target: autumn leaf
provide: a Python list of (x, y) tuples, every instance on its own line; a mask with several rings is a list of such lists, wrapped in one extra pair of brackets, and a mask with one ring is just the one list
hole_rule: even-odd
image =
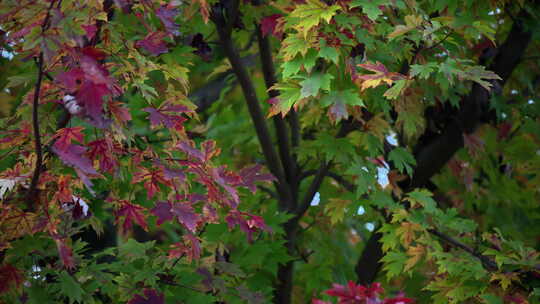
[(0, 266), (0, 295), (8, 293), (11, 289), (16, 288), (20, 288), (24, 281), (23, 272), (12, 265), (7, 263)]
[(156, 15), (160, 20), (163, 24), (167, 32), (168, 33), (174, 36), (180, 35), (179, 26), (175, 21), (176, 16), (180, 13), (179, 9), (175, 7), (171, 3), (168, 5), (163, 5), (159, 7), (156, 11)]
[(80, 143), (84, 143), (84, 134), (81, 132), (85, 129), (82, 127), (74, 127), (70, 128), (65, 128), (59, 129), (56, 133), (53, 138), (56, 138), (54, 145), (57, 149), (64, 151), (70, 147), (72, 141), (77, 141)]
[(186, 228), (194, 234), (197, 227), (198, 222), (200, 218), (198, 214), (196, 214), (192, 206), (184, 202), (182, 203), (173, 203), (171, 209), (170, 208), (171, 213), (175, 215), (180, 223)]
[(205, 24), (208, 23), (210, 14), (210, 7), (206, 0), (196, 0), (192, 2), (192, 6), (194, 4), (199, 4), (200, 10), (201, 15)]
[(165, 178), (164, 174), (163, 169), (158, 167), (153, 169), (141, 168), (134, 175), (132, 180), (132, 184), (138, 183), (144, 180), (144, 186), (147, 191), (147, 198), (150, 199), (160, 190), (159, 185), (162, 184), (167, 186), (172, 187), (171, 182)]
[(416, 233), (414, 232), (422, 231), (422, 228), (417, 224), (409, 222), (402, 222), (399, 228), (396, 229), (396, 234), (399, 235), (403, 246), (407, 249), (408, 249), (411, 243), (415, 238), (416, 240)]
[(261, 170), (263, 167), (259, 164), (253, 166), (244, 168), (237, 173), (241, 177), (242, 181), (240, 185), (249, 189), (253, 193), (255, 193), (257, 189), (255, 183), (255, 182), (264, 181), (264, 182), (275, 181), (276, 179), (272, 174), (268, 173), (262, 173)]
[(369, 62), (362, 64), (358, 64), (358, 66), (375, 73), (376, 74), (366, 74), (357, 76), (356, 81), (360, 86), (362, 91), (368, 88), (374, 88), (384, 83), (388, 85), (393, 85), (394, 81), (406, 79), (406, 76), (393, 72), (389, 72), (385, 66), (381, 63), (377, 61), (376, 63)]
[(405, 264), (404, 269), (405, 273), (406, 272), (412, 269), (418, 262), (424, 254), (425, 253), (425, 249), (422, 245), (418, 245), (416, 246), (411, 246), (407, 249), (407, 253), (410, 257)]
[(60, 150), (53, 146), (52, 149), (65, 164), (71, 166), (75, 168), (78, 175), (90, 191), (93, 193), (92, 186), (93, 186), (89, 178), (92, 176), (99, 176), (98, 172), (94, 168), (91, 161), (85, 156), (86, 148), (78, 145), (70, 144), (66, 150)]
[(299, 18), (297, 23), (293, 27), (305, 37), (306, 37), (311, 29), (316, 26), (322, 21), (329, 23), (332, 18), (340, 8), (338, 5), (328, 5), (318, 0), (307, 0), (305, 4), (297, 5), (296, 7), (290, 14), (291, 17)]
[(113, 156), (121, 154), (122, 150), (114, 146), (114, 144), (110, 138), (106, 136), (106, 138), (92, 141), (87, 144), (89, 148), (88, 152), (86, 153), (90, 158), (93, 161), (99, 160), (99, 167), (101, 171), (113, 173), (118, 166), (118, 160)]
[(131, 228), (133, 224), (133, 220), (135, 222), (145, 230), (149, 229), (146, 222), (146, 217), (143, 212), (147, 209), (139, 205), (133, 204), (125, 200), (118, 200), (117, 202), (119, 206), (118, 207), (115, 212), (116, 221), (118, 224), (123, 216), (122, 231), (123, 233), (127, 233)]
[(55, 238), (55, 242), (57, 246), (58, 253), (63, 266), (67, 269), (73, 269), (75, 266), (75, 261), (73, 255), (73, 253), (71, 247), (67, 245), (67, 240), (63, 238)]
[(182, 124), (187, 118), (177, 114), (194, 112), (187, 107), (183, 105), (163, 104), (158, 109), (149, 107), (142, 109), (146, 112), (150, 114), (149, 118), (152, 128), (160, 125), (166, 126), (164, 127), (177, 130), (182, 130), (183, 127)]
[(201, 251), (199, 238), (194, 235), (190, 233), (188, 233), (183, 236), (184, 243), (175, 243), (170, 246), (171, 248), (168, 253), (168, 259), (177, 259), (186, 256), (188, 261), (196, 260), (200, 258)]
[(172, 205), (170, 202), (166, 201), (161, 201), (157, 203), (156, 203), (155, 207), (150, 210), (150, 212), (158, 218), (157, 221), (157, 225), (160, 225), (165, 222), (173, 219), (174, 215), (172, 211)]
[(151, 32), (146, 35), (145, 38), (138, 41), (135, 44), (136, 47), (141, 48), (145, 50), (151, 54), (155, 56), (168, 52), (167, 43), (163, 40), (167, 36), (167, 32), (158, 31), (154, 31), (156, 32)]
[(274, 15), (267, 16), (262, 18), (260, 23), (261, 25), (261, 31), (264, 36), (271, 34), (276, 37), (279, 38), (283, 35), (283, 31), (282, 26), (279, 26), (279, 21), (283, 16), (280, 14), (272, 14)]

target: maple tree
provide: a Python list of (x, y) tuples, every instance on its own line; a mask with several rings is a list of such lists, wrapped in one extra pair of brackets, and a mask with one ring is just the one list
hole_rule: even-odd
[(540, 148), (538, 85), (540, 81), (539, 38), (540, 3), (536, 1), (364, 0), (196, 0), (192, 1), (110, 0), (5, 0), (0, 3), (0, 60), (4, 72), (0, 76), (0, 297), (5, 303), (336, 303), (533, 303), (540, 300), (539, 214)]

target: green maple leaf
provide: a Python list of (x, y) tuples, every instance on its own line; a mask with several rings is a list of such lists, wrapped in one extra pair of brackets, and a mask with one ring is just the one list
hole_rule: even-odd
[(58, 277), (62, 294), (64, 294), (69, 298), (69, 302), (72, 303), (76, 302), (81, 303), (83, 297), (84, 291), (81, 287), (79, 283), (70, 275), (66, 272), (62, 271)]
[(400, 172), (406, 171), (409, 176), (412, 176), (413, 170), (412, 166), (416, 165), (416, 161), (410, 152), (403, 148), (399, 147), (393, 149), (389, 154), (388, 159), (392, 161), (396, 167)]
[(295, 75), (299, 72), (301, 67), (303, 63), (303, 59), (301, 57), (297, 56), (295, 59), (287, 61), (281, 64), (282, 70), (283, 68), (282, 75), (284, 79), (285, 79), (289, 78), (294, 75)]
[(333, 91), (329, 92), (329, 94), (324, 96), (320, 101), (322, 106), (326, 107), (333, 104), (339, 103), (352, 105), (365, 106), (362, 99), (359, 96), (355, 89), (348, 89), (350, 90), (338, 91)]
[(411, 69), (410, 74), (411, 77), (414, 77), (418, 75), (420, 79), (426, 79), (430, 77), (431, 73), (435, 72), (438, 67), (438, 64), (434, 62), (428, 62), (427, 64), (421, 65), (416, 65), (418, 64), (411, 65)]
[(486, 304), (503, 304), (503, 302), (500, 297), (490, 293), (482, 295), (479, 297), (484, 300)]
[(405, 199), (411, 203), (411, 207), (414, 207), (415, 203), (420, 205), (424, 208), (426, 212), (432, 214), (436, 213), (437, 209), (437, 204), (432, 198), (432, 193), (425, 189), (415, 189), (415, 190), (409, 193)]
[(148, 256), (146, 252), (154, 246), (155, 241), (141, 243), (133, 239), (129, 239), (129, 240), (121, 244), (118, 249), (118, 256), (126, 259), (132, 261), (139, 259), (148, 260)]
[(314, 73), (304, 80), (300, 82), (301, 88), (301, 93), (300, 97), (303, 98), (313, 96), (317, 96), (320, 89), (328, 91), (330, 90), (331, 81), (334, 77), (330, 74)]
[(502, 80), (498, 75), (491, 71), (485, 70), (485, 66), (473, 66), (468, 68), (464, 71), (458, 74), (466, 79), (476, 82), (489, 91), (492, 85), (492, 84), (484, 80)]
[(400, 80), (396, 81), (394, 85), (383, 94), (383, 96), (389, 99), (395, 99), (399, 96), (400, 96), (402, 92), (406, 87), (408, 83), (408, 81), (403, 79), (404, 80)]
[(355, 0), (350, 4), (350, 8), (358, 7), (362, 7), (362, 11), (368, 16), (368, 18), (374, 21), (382, 14), (382, 12), (379, 7), (380, 6), (391, 4), (389, 0)]
[(385, 263), (383, 268), (387, 273), (387, 278), (390, 279), (397, 276), (401, 275), (403, 273), (403, 269), (405, 264), (408, 259), (408, 257), (405, 253), (401, 252), (396, 252), (392, 251), (387, 253), (381, 260)]
[(284, 60), (287, 61), (293, 59), (296, 55), (300, 53), (300, 54), (305, 55), (310, 47), (309, 42), (305, 40), (305, 39), (298, 35), (289, 35), (282, 41), (282, 46), (281, 53)]
[(325, 39), (320, 39), (319, 44), (320, 44), (320, 48), (319, 55), (320, 57), (326, 59), (326, 60), (334, 62), (336, 65), (339, 64), (339, 53), (336, 49), (336, 48), (329, 46), (327, 46), (326, 41)]

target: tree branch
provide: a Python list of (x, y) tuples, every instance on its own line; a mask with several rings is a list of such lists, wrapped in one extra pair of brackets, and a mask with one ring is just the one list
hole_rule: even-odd
[[(297, 185), (296, 174), (296, 163), (291, 152), (290, 147), (289, 137), (284, 119), (278, 115), (273, 115), (273, 121), (276, 129), (279, 152), (282, 164), (293, 196), (296, 194)], [(275, 90), (271, 90), (269, 89), (277, 83), (275, 75), (274, 63), (273, 62), (270, 43), (268, 37), (263, 35), (260, 25), (256, 25), (256, 29), (263, 74), (266, 86), (269, 90), (268, 95), (272, 98), (279, 96), (279, 92)], [(289, 205), (290, 210), (294, 209), (296, 206), (294, 198), (290, 207)]]
[[(271, 137), (269, 132), (251, 79), (246, 69), (242, 64), (240, 56), (234, 47), (230, 31), (226, 30), (230, 27), (225, 21), (222, 10), (214, 9), (211, 15), (211, 19), (215, 24), (223, 49), (240, 84), (245, 97), (249, 112), (252, 120), (264, 155), (269, 169), (278, 180), (276, 184), (280, 197), (280, 210), (287, 210), (291, 197), (290, 189), (286, 185), (286, 179), (278, 157), (273, 146)], [(230, 10), (238, 10), (238, 6), (236, 5)], [(230, 13), (229, 16), (233, 16), (237, 13)], [(234, 22), (234, 20), (229, 20), (229, 22)]]

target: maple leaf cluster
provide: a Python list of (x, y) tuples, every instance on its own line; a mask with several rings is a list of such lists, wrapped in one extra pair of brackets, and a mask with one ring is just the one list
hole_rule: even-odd
[[(379, 283), (374, 283), (368, 287), (349, 281), (347, 285), (333, 284), (332, 288), (325, 291), (327, 295), (338, 298), (338, 303), (341, 304), (405, 304), (414, 303), (413, 299), (402, 296), (397, 296), (397, 297), (381, 299), (380, 295), (385, 292)], [(325, 301), (317, 299), (313, 299), (312, 304), (329, 304), (333, 302)]]

